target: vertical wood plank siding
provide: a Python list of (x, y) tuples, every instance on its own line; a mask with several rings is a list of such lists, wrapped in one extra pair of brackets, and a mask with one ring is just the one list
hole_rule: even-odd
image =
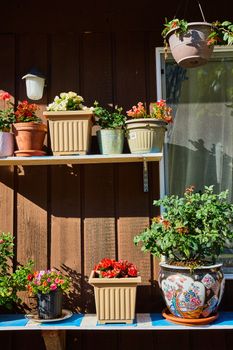
[[(160, 312), (164, 306), (157, 284), (158, 262), (147, 254), (143, 254), (133, 243), (133, 237), (148, 225), (152, 217), (159, 214), (152, 205), (153, 199), (159, 199), (159, 169), (157, 163), (149, 164), (149, 193), (143, 193), (142, 164), (107, 164), (64, 166), (40, 166), (19, 168), (0, 167), (0, 231), (11, 231), (14, 235), (16, 244), (14, 266), (16, 262), (23, 263), (31, 257), (35, 262), (35, 267), (39, 269), (50, 267), (61, 269), (73, 278), (73, 288), (64, 306), (75, 311), (88, 312), (95, 312), (93, 291), (88, 282), (88, 277), (93, 266), (103, 257), (121, 258), (133, 261), (138, 267), (142, 276), (142, 284), (138, 289), (136, 312)], [(161, 26), (161, 15), (156, 3), (151, 1), (138, 2), (126, 1), (110, 2), (106, 0), (92, 3), (91, 12), (89, 4), (78, 7), (74, 0), (69, 1), (69, 16), (64, 20), (64, 12), (68, 9), (56, 2), (56, 11), (54, 12), (55, 1), (41, 1), (37, 3), (27, 0), (10, 2), (1, 9), (2, 18), (7, 18), (9, 11), (12, 15), (12, 21), (5, 20), (0, 22), (0, 89), (8, 91), (15, 97), (16, 101), (26, 99), (25, 82), (20, 79), (34, 66), (46, 75), (46, 84), (43, 99), (39, 101), (41, 117), (46, 106), (59, 92), (72, 90), (77, 92), (84, 97), (86, 105), (91, 106), (96, 99), (103, 106), (118, 104), (126, 110), (139, 101), (147, 103), (156, 100), (155, 47), (163, 44), (160, 34)], [(174, 333), (132, 332), (100, 332), (83, 333), (74, 331), (67, 334), (67, 349), (115, 349), (140, 349), (145, 345), (151, 349), (193, 349), (208, 343), (214, 349), (231, 349), (232, 336), (230, 332), (213, 332), (209, 334), (195, 331)], [(44, 350), (44, 343), (39, 333), (9, 332), (1, 332), (0, 339), (3, 348), (7, 350), (31, 349), (32, 342), (35, 349)], [(221, 307), (229, 310), (233, 307), (232, 283), (228, 282)], [(99, 153), (94, 127), (91, 153)], [(175, 14), (176, 3), (169, 1), (171, 17)], [(30, 306), (34, 305), (24, 294), (24, 301)], [(221, 5), (222, 11), (228, 13), (229, 2), (227, 6)], [(212, 7), (212, 14), (218, 16), (218, 10)], [(160, 3), (166, 16), (165, 4)], [(40, 6), (40, 10), (35, 11), (33, 6)], [(192, 14), (198, 18), (196, 8)], [(125, 141), (125, 153), (129, 149)], [(45, 141), (49, 150), (49, 140)]]
[[(74, 280), (74, 288), (66, 303), (76, 311), (94, 312), (93, 292), (87, 282), (91, 269), (104, 256), (127, 259), (137, 264), (143, 279), (143, 285), (139, 288), (138, 311), (148, 311), (151, 304), (153, 261), (148, 254), (143, 254), (133, 243), (133, 237), (147, 226), (155, 212), (151, 202), (159, 196), (158, 164), (150, 164), (149, 170), (150, 176), (149, 193), (143, 193), (142, 172), (142, 164), (105, 164), (100, 165), (29, 167), (10, 169), (12, 168), (0, 168), (0, 230), (13, 232), (17, 244), (15, 262), (24, 263), (29, 258), (34, 259), (36, 268), (54, 267), (65, 270)], [(138, 101), (146, 102), (156, 98), (155, 87), (155, 76), (150, 76), (151, 64), (155, 71), (154, 60), (149, 60), (154, 50), (153, 43), (150, 47), (148, 36), (143, 32), (111, 33), (98, 32), (94, 33), (61, 33), (45, 34), (25, 33), (14, 35), (5, 34), (0, 35), (0, 43), (5, 52), (0, 57), (0, 87), (8, 91), (19, 100), (26, 99), (25, 82), (20, 79), (31, 67), (36, 67), (46, 75), (47, 83), (43, 99), (39, 101), (41, 115), (46, 106), (60, 91), (77, 90), (84, 98), (87, 105), (92, 105), (95, 99), (105, 106), (117, 104), (127, 110)], [(94, 131), (92, 143), (92, 153), (99, 152)], [(128, 151), (126, 143), (124, 151)]]

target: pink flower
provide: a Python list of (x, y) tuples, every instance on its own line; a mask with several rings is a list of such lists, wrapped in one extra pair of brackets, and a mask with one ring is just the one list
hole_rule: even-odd
[(2, 239), (0, 239), (0, 244), (4, 243), (4, 240)]
[(58, 278), (56, 278), (55, 281), (56, 284), (59, 284), (60, 283), (60, 279)]
[(55, 291), (57, 289), (57, 285), (54, 283), (50, 285), (50, 290)]
[(10, 100), (11, 96), (8, 92), (4, 92), (0, 93), (0, 100), (4, 100), (5, 101)]

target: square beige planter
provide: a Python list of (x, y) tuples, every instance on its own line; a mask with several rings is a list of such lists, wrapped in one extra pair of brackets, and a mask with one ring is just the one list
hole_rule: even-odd
[(102, 324), (111, 323), (133, 323), (135, 316), (136, 294), (137, 285), (141, 282), (141, 277), (117, 278), (94, 278), (94, 271), (92, 271), (89, 279), (89, 283), (94, 286), (95, 301), (98, 323)]
[(59, 111), (55, 112), (51, 111), (46, 111), (42, 114), (48, 119), (49, 125), (49, 131), (51, 144), (51, 148), (54, 155), (88, 154), (89, 153), (91, 144), (92, 124), (93, 114), (91, 110), (87, 109), (88, 110), (72, 111)]

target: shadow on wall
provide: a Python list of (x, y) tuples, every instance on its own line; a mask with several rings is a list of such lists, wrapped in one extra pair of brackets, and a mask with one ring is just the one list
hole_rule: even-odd
[[(64, 307), (74, 312), (89, 313), (96, 313), (95, 303), (94, 296), (94, 290), (92, 286), (88, 283), (89, 276), (82, 276), (82, 274), (74, 270), (63, 264), (62, 268), (66, 273), (72, 280), (72, 287), (70, 292), (64, 298)], [(137, 287), (136, 312), (143, 313), (156, 312), (160, 312), (164, 308), (164, 304), (157, 281), (152, 281), (152, 284), (146, 285), (141, 285)]]
[(75, 312), (80, 312), (84, 313), (88, 311), (89, 312), (95, 312), (94, 307), (94, 295), (93, 288), (88, 282), (88, 277), (84, 276), (80, 273), (64, 264), (63, 263), (62, 268), (65, 272), (67, 276), (71, 278), (71, 289), (68, 294), (64, 296), (64, 307)]
[[(143, 192), (143, 163), (107, 164), (95, 164), (81, 165), (33, 166), (15, 167), (15, 172), (9, 167), (0, 167), (0, 194), (2, 191), (2, 207), (0, 204), (0, 210), (9, 211), (6, 207), (4, 203), (11, 202), (14, 198), (13, 206), (18, 209), (17, 212), (21, 215), (20, 210), (29, 206), (36, 214), (38, 207), (44, 210), (41, 214), (53, 218), (78, 218), (114, 217), (117, 215), (124, 217), (147, 217), (154, 197), (154, 192), (158, 191), (159, 182), (158, 179), (158, 162), (152, 164), (148, 163), (149, 179), (149, 193)], [(118, 206), (118, 213), (116, 213), (116, 206)]]

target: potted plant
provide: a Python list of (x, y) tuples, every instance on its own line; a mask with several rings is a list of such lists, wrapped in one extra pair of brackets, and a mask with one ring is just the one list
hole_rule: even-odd
[(16, 119), (13, 125), (13, 133), (14, 133), (18, 150), (14, 152), (16, 156), (42, 156), (46, 154), (44, 151), (42, 151), (45, 135), (47, 131), (46, 125), (42, 123), (42, 121), (36, 114), (39, 108), (37, 104), (32, 103), (32, 104), (25, 100), (18, 103), (15, 113), (15, 117)]
[(64, 92), (54, 98), (54, 101), (48, 105), (47, 110), (42, 113), (49, 120), (49, 129), (51, 144), (51, 148), (54, 155), (84, 154), (89, 153), (91, 144), (92, 123), (93, 115), (92, 110), (83, 105), (84, 100), (83, 100), (82, 96), (77, 95), (77, 93), (71, 91), (69, 92)]
[(61, 274), (61, 272), (54, 269), (49, 270), (45, 270), (37, 271), (28, 275), (28, 282), (27, 287), (30, 295), (36, 295), (38, 303), (38, 314), (39, 318), (44, 319), (54, 319), (62, 317), (62, 303), (63, 293), (66, 293), (69, 289), (70, 282), (69, 278)]
[(0, 157), (5, 157), (12, 156), (14, 152), (14, 136), (11, 132), (11, 127), (15, 120), (15, 118), (13, 104), (10, 100), (11, 100), (12, 96), (7, 92), (1, 92), (0, 95), (0, 100), (3, 105), (3, 109), (0, 110)]
[(100, 106), (96, 100), (94, 106), (93, 112), (96, 119), (95, 124), (99, 126), (101, 130), (97, 130), (97, 136), (100, 152), (102, 154), (107, 154), (105, 155), (114, 154), (120, 154), (123, 152), (124, 140), (124, 128), (125, 124), (126, 116), (122, 114), (123, 108), (115, 106), (112, 112), (108, 111), (107, 109)]
[(165, 100), (161, 100), (150, 104), (150, 113), (147, 113), (146, 109), (142, 102), (140, 102), (130, 110), (126, 112), (129, 118), (126, 122), (127, 137), (129, 146), (131, 153), (142, 153), (161, 152), (163, 146), (165, 133), (167, 124), (172, 122), (172, 108), (168, 106)]
[(16, 310), (21, 302), (19, 295), (18, 297), (18, 292), (26, 290), (27, 280), (27, 276), (32, 270), (32, 262), (30, 261), (26, 264), (17, 266), (14, 272), (12, 271), (12, 267), (10, 263), (14, 255), (13, 250), (14, 244), (13, 242), (14, 238), (10, 233), (6, 233), (2, 232), (0, 235), (0, 309), (5, 312), (5, 310), (12, 310), (15, 306)]
[(162, 215), (154, 218), (150, 227), (146, 228), (141, 234), (137, 235), (134, 239), (135, 244), (142, 243), (142, 250), (158, 257), (165, 257), (165, 262), (160, 262), (159, 284), (169, 312), (175, 316), (177, 322), (181, 322), (181, 318), (186, 318), (189, 325), (194, 318), (194, 323), (200, 322), (212, 320), (212, 316), (217, 317), (217, 309), (222, 297), (224, 288), (224, 276), (221, 268), (222, 264), (216, 261), (225, 246), (232, 240), (233, 236), (232, 224), (233, 220), (233, 205), (227, 201), (228, 191), (224, 191), (218, 194), (214, 194), (213, 190), (213, 186), (205, 187), (204, 192), (195, 192), (192, 185), (185, 192), (183, 197), (173, 195), (166, 196), (162, 199), (153, 201), (155, 206), (161, 206), (164, 210)]
[(135, 316), (136, 292), (137, 284), (141, 283), (141, 279), (135, 265), (125, 260), (121, 260), (117, 261), (113, 259), (104, 258), (96, 265), (92, 271), (89, 279), (89, 283), (94, 286), (95, 302), (98, 322), (101, 324), (110, 323), (133, 323)]
[(233, 41), (233, 25), (231, 22), (227, 21), (222, 22), (216, 21), (212, 23), (202, 22), (188, 22), (183, 19), (179, 19), (175, 18), (174, 20), (168, 21), (164, 24), (165, 27), (162, 32), (165, 44), (165, 51), (167, 51), (167, 47), (170, 46), (171, 52), (176, 62), (182, 67), (187, 68), (197, 67), (206, 63), (212, 55), (213, 49), (213, 45), (232, 45)]

